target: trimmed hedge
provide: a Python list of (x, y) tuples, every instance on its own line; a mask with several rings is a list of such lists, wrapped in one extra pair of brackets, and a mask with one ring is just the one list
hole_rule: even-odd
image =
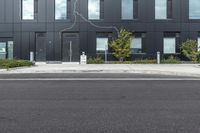
[(138, 60), (130, 61), (126, 61), (122, 62), (116, 61), (111, 62), (111, 64), (156, 64), (156, 60), (150, 59), (146, 59), (144, 60)]
[(87, 64), (104, 64), (104, 60), (100, 57), (95, 57), (97, 58), (90, 58), (87, 60)]
[(20, 67), (29, 66), (27, 67), (31, 66), (35, 65), (31, 62), (26, 60), (14, 60), (16, 59), (12, 60), (2, 60), (1, 58), (0, 63), (0, 69), (6, 69)]
[(170, 56), (169, 58), (161, 60), (161, 64), (181, 64), (182, 62), (178, 59), (173, 56)]

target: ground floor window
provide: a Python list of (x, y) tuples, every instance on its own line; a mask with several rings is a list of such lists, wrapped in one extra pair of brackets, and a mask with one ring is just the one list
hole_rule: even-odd
[(164, 40), (164, 46), (163, 50), (164, 54), (175, 54), (176, 52), (176, 38), (174, 37), (165, 37)]
[(106, 50), (107, 52), (108, 50), (108, 38), (106, 37), (97, 37), (96, 40), (96, 52), (99, 54), (104, 54)]
[(6, 43), (4, 42), (0, 42), (0, 59), (6, 59)]
[(144, 53), (145, 50), (144, 49), (145, 43), (146, 33), (135, 32), (134, 34), (133, 32), (133, 38), (132, 39), (130, 49), (131, 47), (131, 54), (137, 54)]
[(13, 41), (6, 41), (4, 42), (0, 42), (0, 59), (13, 59)]
[(177, 54), (181, 52), (180, 46), (181, 48), (181, 42), (180, 38), (181, 34), (178, 32), (166, 32), (164, 33), (163, 44), (163, 53), (166, 54)]
[(200, 51), (200, 37), (198, 37), (198, 51)]
[(142, 53), (142, 38), (141, 37), (137, 37), (135, 38), (134, 36), (131, 42), (131, 52), (132, 54), (137, 53)]

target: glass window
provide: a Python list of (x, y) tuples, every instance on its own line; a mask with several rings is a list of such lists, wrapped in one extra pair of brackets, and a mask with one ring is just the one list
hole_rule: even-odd
[(96, 41), (96, 49), (97, 53), (104, 53), (106, 49), (107, 51), (108, 49), (108, 38), (97, 38)]
[(55, 0), (55, 18), (56, 20), (60, 20), (67, 19), (67, 0)]
[(34, 0), (22, 0), (22, 19), (25, 20), (33, 20), (34, 18)]
[(6, 42), (0, 42), (0, 59), (6, 59)]
[(175, 54), (176, 52), (176, 38), (164, 38), (164, 54)]
[(88, 0), (88, 19), (95, 19), (93, 20), (97, 19), (96, 20), (100, 19), (100, 0)]
[(13, 41), (8, 41), (8, 59), (13, 59)]
[(189, 0), (189, 18), (192, 19), (200, 19), (200, 7), (199, 9), (200, 5), (200, 0)]
[(155, 0), (155, 18), (158, 19), (167, 19), (167, 0)]
[(122, 5), (121, 3), (122, 7), (122, 17), (121, 15), (122, 19), (126, 20), (130, 20), (133, 19), (133, 0), (122, 0)]
[(198, 51), (200, 51), (200, 37), (198, 37)]
[(142, 38), (133, 38), (131, 44), (131, 53), (142, 53)]

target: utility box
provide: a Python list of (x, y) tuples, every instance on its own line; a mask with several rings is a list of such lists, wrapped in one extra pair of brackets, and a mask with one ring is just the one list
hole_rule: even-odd
[(82, 52), (82, 55), (80, 57), (80, 64), (87, 64), (87, 55), (86, 57), (85, 52)]

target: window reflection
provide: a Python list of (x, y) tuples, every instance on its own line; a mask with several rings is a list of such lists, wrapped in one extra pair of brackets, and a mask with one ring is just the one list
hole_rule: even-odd
[(133, 38), (131, 44), (131, 53), (142, 53), (142, 38)]
[(199, 9), (200, 5), (200, 0), (189, 0), (189, 18), (192, 19), (200, 19), (200, 7)]
[(55, 0), (55, 19), (59, 20), (66, 19), (67, 19), (67, 0)]
[(100, 19), (100, 0), (88, 0), (88, 18), (91, 19)]
[(33, 20), (34, 18), (34, 0), (22, 0), (22, 6), (23, 4), (22, 10), (23, 8), (22, 19), (25, 20)]
[(107, 51), (108, 49), (108, 38), (97, 38), (96, 41), (96, 49), (97, 53), (104, 53), (106, 49)]
[(167, 0), (155, 0), (155, 18), (158, 19), (166, 19), (167, 17)]
[(13, 41), (8, 41), (8, 47), (7, 45), (8, 49), (8, 59), (13, 59)]
[(198, 37), (198, 51), (200, 51), (200, 37)]
[(164, 53), (167, 54), (175, 54), (176, 52), (176, 38), (174, 37), (175, 38), (171, 37), (173, 38), (164, 38)]
[(126, 20), (130, 19), (133, 19), (133, 0), (122, 0), (122, 19), (126, 19), (124, 20), (128, 19)]
[(0, 59), (6, 59), (6, 42), (0, 42)]

